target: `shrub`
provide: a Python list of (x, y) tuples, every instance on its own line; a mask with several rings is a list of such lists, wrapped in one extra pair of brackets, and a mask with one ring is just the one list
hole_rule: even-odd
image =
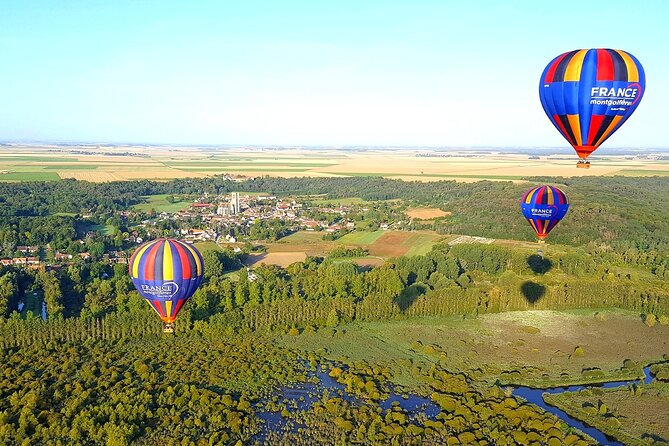
[(644, 322), (648, 327), (652, 327), (656, 325), (657, 321), (657, 319), (655, 315), (651, 313), (652, 314), (648, 314), (644, 315), (643, 320), (644, 318)]

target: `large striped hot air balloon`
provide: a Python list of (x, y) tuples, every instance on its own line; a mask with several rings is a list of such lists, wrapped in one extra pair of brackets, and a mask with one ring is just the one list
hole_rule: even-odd
[(540, 241), (544, 241), (549, 233), (566, 214), (569, 207), (569, 201), (566, 195), (557, 187), (544, 185), (533, 188), (526, 192), (520, 203), (521, 209), (524, 216), (535, 231)]
[(201, 255), (197, 249), (191, 245), (174, 239), (162, 238), (147, 242), (138, 247), (131, 257), (129, 263), (129, 272), (134, 285), (144, 299), (148, 302), (164, 323), (164, 332), (173, 332), (174, 322), (179, 312), (201, 283), (204, 270), (204, 263)]
[(634, 56), (622, 50), (604, 49), (580, 49), (561, 54), (550, 62), (541, 75), (539, 91), (542, 106), (554, 126), (573, 147), (580, 158), (578, 167), (590, 167), (586, 158), (614, 133), (635, 111), (644, 93), (645, 87), (645, 75), (643, 67)]

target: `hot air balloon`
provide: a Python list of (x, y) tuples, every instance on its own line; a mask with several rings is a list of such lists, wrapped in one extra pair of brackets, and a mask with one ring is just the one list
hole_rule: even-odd
[(148, 302), (164, 323), (163, 331), (169, 333), (173, 332), (175, 319), (186, 301), (191, 297), (202, 281), (204, 266), (203, 258), (196, 248), (183, 242), (172, 239), (162, 238), (144, 243), (136, 249), (129, 261), (129, 270), (132, 281), (142, 297)]
[(580, 158), (577, 167), (590, 167), (586, 158), (614, 133), (635, 111), (645, 91), (645, 75), (643, 67), (634, 56), (622, 50), (604, 49), (580, 49), (561, 54), (550, 62), (541, 75), (539, 91), (542, 106), (552, 123), (575, 150)]
[(566, 214), (569, 207), (569, 202), (567, 196), (557, 187), (544, 185), (533, 188), (526, 192), (520, 202), (521, 209), (524, 216), (535, 231), (541, 243), (545, 240), (549, 233)]

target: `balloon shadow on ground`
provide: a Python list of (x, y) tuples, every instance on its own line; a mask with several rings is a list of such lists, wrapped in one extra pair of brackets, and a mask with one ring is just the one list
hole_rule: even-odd
[(552, 261), (542, 256), (537, 254), (532, 254), (527, 259), (527, 263), (530, 268), (534, 273), (539, 274), (544, 274), (551, 270), (553, 265)]
[(527, 281), (522, 284), (520, 288), (522, 293), (527, 301), (531, 304), (535, 303), (544, 296), (546, 291), (546, 287), (540, 284), (531, 281)]
[(399, 307), (401, 312), (405, 312), (415, 301), (419, 296), (423, 295), (427, 291), (428, 287), (421, 283), (415, 283), (410, 286), (406, 288), (395, 298), (395, 302)]

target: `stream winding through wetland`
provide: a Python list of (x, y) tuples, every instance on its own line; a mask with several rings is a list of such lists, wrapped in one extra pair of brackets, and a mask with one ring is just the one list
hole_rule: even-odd
[[(654, 381), (650, 373), (650, 365), (643, 369), (644, 379), (610, 382), (560, 387), (534, 388), (523, 386), (511, 386), (513, 395), (531, 403), (554, 415), (571, 427), (576, 429), (586, 434), (602, 445), (624, 446), (624, 444), (609, 437), (601, 431), (582, 422), (570, 416), (565, 412), (546, 403), (543, 398), (543, 393), (556, 394), (567, 392), (574, 392), (590, 388), (610, 388), (625, 387), (632, 384), (648, 384)], [(293, 386), (281, 387), (277, 392), (280, 401), (290, 403), (292, 410), (306, 410), (317, 401), (324, 391), (333, 392), (347, 401), (353, 401), (357, 399), (345, 391), (345, 386), (329, 376), (328, 371), (317, 367), (315, 372), (310, 372), (319, 380), (318, 384), (310, 383), (303, 383)], [(412, 417), (422, 414), (428, 419), (434, 420), (440, 411), (439, 407), (428, 398), (410, 394), (402, 396), (392, 392), (388, 398), (380, 402), (379, 406), (385, 411), (390, 409), (395, 402)], [(256, 411), (256, 416), (264, 421), (262, 430), (256, 437), (262, 444), (270, 431), (276, 431), (295, 430), (301, 426), (291, 426), (287, 420), (280, 413), (262, 409)]]

